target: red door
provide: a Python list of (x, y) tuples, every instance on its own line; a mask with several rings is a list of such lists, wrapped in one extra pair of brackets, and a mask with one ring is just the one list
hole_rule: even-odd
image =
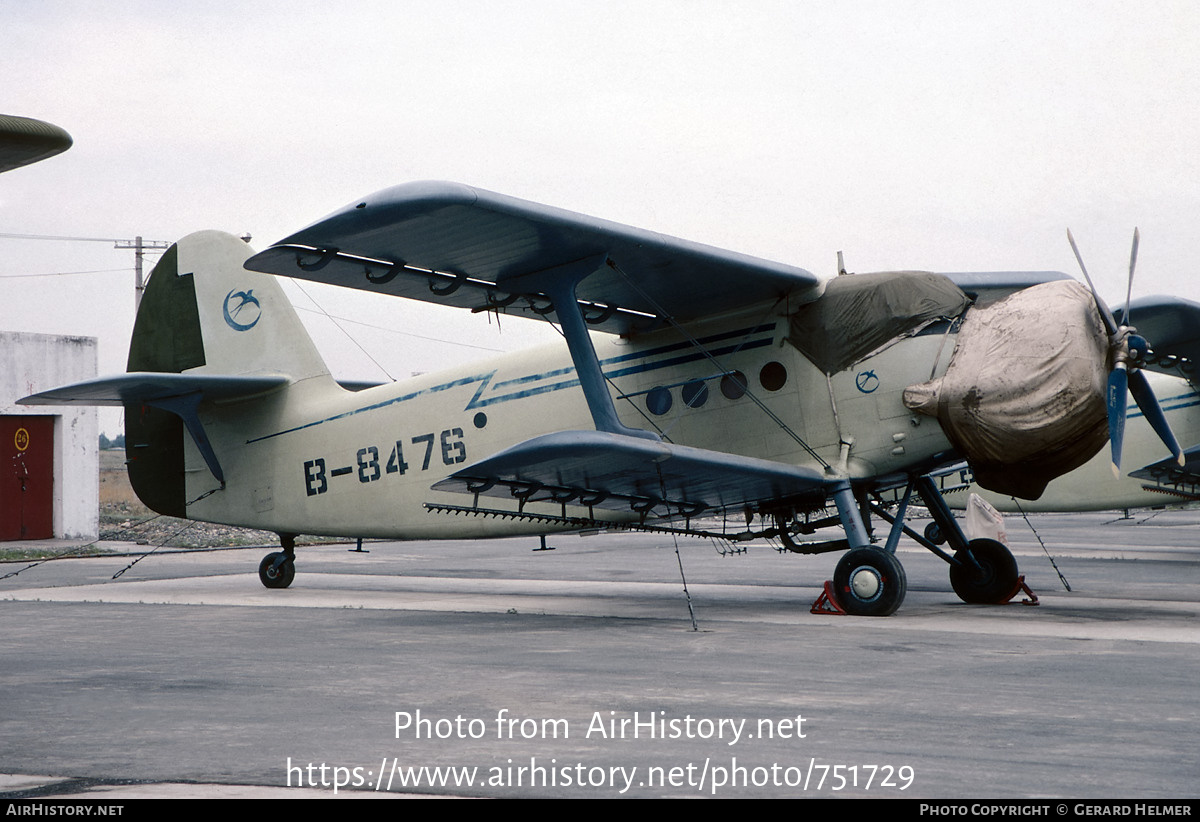
[(31, 539), (48, 539), (53, 537), (53, 444), (54, 416), (0, 416), (0, 541)]

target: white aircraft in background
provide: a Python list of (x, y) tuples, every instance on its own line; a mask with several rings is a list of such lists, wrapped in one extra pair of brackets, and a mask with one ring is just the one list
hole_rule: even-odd
[[(1200, 447), (1194, 446), (1183, 451), (1184, 464), (1165, 454), (1162, 442), (1136, 406), (1129, 408), (1123, 448), (1123, 461), (1136, 468), (1126, 473), (1115, 471), (1109, 454), (1101, 452), (1079, 468), (1051, 481), (1041, 496), (1033, 500), (1015, 500), (1009, 495), (998, 494), (969, 484), (959, 490), (978, 493), (1000, 511), (1051, 512), (1125, 509), (1179, 505), (1200, 501)], [(1148, 374), (1148, 382), (1181, 442), (1200, 443), (1200, 394), (1195, 381), (1199, 376), (1190, 365), (1200, 360), (1200, 304), (1171, 297), (1151, 297), (1133, 301), (1130, 315), (1148, 339), (1172, 339), (1171, 350), (1178, 353), (1163, 356), (1160, 366), (1181, 376), (1162, 373)], [(955, 493), (950, 499), (952, 507), (960, 507), (967, 495)]]
[[(1015, 499), (1007, 494), (998, 494), (970, 484), (970, 469), (964, 474), (965, 483), (947, 497), (952, 508), (960, 508), (969, 492), (977, 493), (1001, 511), (1097, 511), (1147, 508), (1200, 502), (1200, 445), (1183, 451), (1184, 463), (1181, 467), (1175, 458), (1163, 456), (1163, 445), (1138, 408), (1129, 408), (1127, 431), (1124, 435), (1124, 461), (1138, 467), (1127, 473), (1113, 473), (1110, 455), (1101, 452), (1071, 472), (1051, 481), (1038, 499)], [(1150, 385), (1171, 422), (1171, 427), (1184, 443), (1194, 443), (1200, 441), (1200, 393), (1192, 381), (1195, 377), (1190, 371), (1188, 380), (1158, 373), (1150, 375)], [(1200, 305), (1186, 304), (1191, 317), (1189, 327), (1200, 338)], [(1194, 340), (1190, 346), (1200, 356), (1200, 342)], [(1156, 298), (1180, 304), (1175, 298)], [(1133, 317), (1138, 317), (1135, 301)]]
[[(905, 533), (949, 562), (952, 588), (966, 602), (1004, 602), (1018, 590), (1017, 564), (1003, 544), (964, 537), (930, 475), (966, 458), (980, 483), (1005, 494), (1037, 497), (1048, 482), (1086, 462), (1125, 418), (1125, 381), (1173, 454), (1181, 452), (1140, 368), (1190, 368), (1193, 360), (1171, 349), (1179, 335), (1164, 332), (1152, 354), (1080, 284), (1055, 272), (952, 274), (893, 272), (839, 276), (824, 283), (810, 272), (456, 184), (415, 182), (374, 193), (257, 254), (234, 236), (208, 231), (187, 236), (162, 256), (136, 316), (127, 374), (46, 391), (23, 402), (124, 405), (129, 478), (142, 501), (163, 514), (277, 531), (284, 549), (262, 559), (259, 576), (267, 587), (287, 587), (295, 572), (294, 536), (300, 533), (404, 539), (472, 538), (620, 527), (742, 538), (777, 537), (795, 551), (848, 549), (833, 573), (836, 598), (850, 614), (890, 615), (903, 601), (907, 583), (895, 547)], [(472, 309), (541, 317), (559, 324), (566, 343), (354, 392), (343, 389), (330, 375), (275, 279), (278, 274)], [(929, 509), (954, 551), (948, 554), (903, 524), (914, 492)], [(846, 538), (813, 545), (796, 538), (824, 525), (840, 525)], [(891, 522), (884, 545), (872, 544), (871, 516)]]

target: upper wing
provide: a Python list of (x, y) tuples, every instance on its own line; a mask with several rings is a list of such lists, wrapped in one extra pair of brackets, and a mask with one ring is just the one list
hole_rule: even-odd
[(417, 182), (386, 189), (339, 211), (250, 258), (246, 268), (478, 310), (502, 307), (548, 316), (553, 309), (538, 281), (565, 267), (577, 273), (580, 265), (594, 272), (580, 283), (575, 293), (589, 322), (597, 329), (623, 334), (658, 327), (666, 314), (679, 322), (786, 298), (799, 302), (815, 298), (820, 292), (819, 280), (808, 271), (454, 183)]
[(1047, 282), (1071, 279), (1066, 273), (1052, 271), (1001, 271), (997, 272), (961, 272), (944, 274), (980, 306), (993, 303), (1015, 292)]
[[(1195, 366), (1200, 362), (1200, 304), (1180, 298), (1165, 296), (1151, 296), (1134, 300), (1130, 305), (1129, 318), (1138, 331), (1150, 344), (1152, 351), (1144, 367), (1155, 371), (1195, 379)], [(1118, 324), (1126, 323), (1123, 310), (1117, 309), (1116, 316)]]

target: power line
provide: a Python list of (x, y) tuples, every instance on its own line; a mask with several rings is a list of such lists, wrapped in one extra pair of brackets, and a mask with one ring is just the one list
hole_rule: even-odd
[(80, 237), (72, 236), (28, 234), (6, 233), (0, 233), (0, 238), (7, 239), (41, 240), (60, 241), (73, 241), (114, 243), (123, 242), (123, 240), (112, 238)]
[(79, 275), (84, 274), (94, 274), (120, 272), (127, 272), (132, 270), (128, 267), (110, 269), (79, 271), (53, 272), (37, 274), (0, 274), (0, 279), (24, 278)]
[[(491, 353), (504, 353), (505, 349), (468, 343), (461, 341), (429, 336), (401, 330), (391, 327), (366, 322), (330, 314), (321, 308), (311, 308), (303, 306), (293, 306), (296, 310), (319, 314), (332, 320), (350, 323), (374, 329), (418, 339), (480, 350)], [(305, 296), (311, 297), (305, 291)]]
[(114, 249), (130, 249), (135, 251), (135, 311), (140, 305), (141, 298), (145, 288), (143, 273), (143, 263), (145, 252), (155, 250), (165, 250), (171, 246), (168, 241), (145, 240), (140, 235), (132, 239), (86, 237), (55, 235), (0, 233), (0, 239), (10, 239), (113, 243)]

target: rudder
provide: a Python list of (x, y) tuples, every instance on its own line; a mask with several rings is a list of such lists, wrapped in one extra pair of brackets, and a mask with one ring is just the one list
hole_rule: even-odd
[[(216, 230), (191, 233), (170, 247), (154, 268), (140, 304), (131, 341), (127, 371), (231, 376), (284, 375), (292, 382), (314, 378), (330, 379), (328, 370), (275, 277), (244, 269), (243, 264), (255, 251), (239, 238)], [(144, 404), (125, 406), (127, 461), (131, 484), (141, 500), (156, 512), (186, 518), (186, 493), (184, 471), (184, 427), (178, 415)]]

